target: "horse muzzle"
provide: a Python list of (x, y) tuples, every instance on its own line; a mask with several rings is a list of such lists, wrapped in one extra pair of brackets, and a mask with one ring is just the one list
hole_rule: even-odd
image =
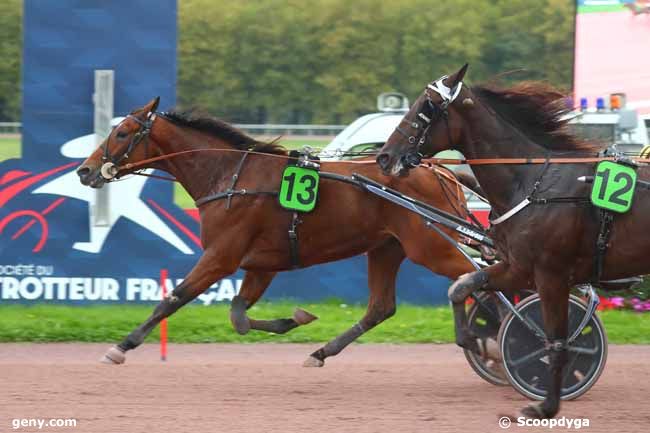
[[(92, 187), (93, 188), (101, 188), (104, 184), (110, 180), (110, 178), (105, 177), (103, 172), (109, 173), (107, 169), (99, 168), (99, 169), (87, 166), (83, 166), (76, 170), (80, 180), (83, 185)], [(111, 178), (115, 176), (113, 175)]]
[(404, 164), (404, 158), (387, 152), (382, 152), (376, 157), (376, 161), (382, 170), (382, 173), (387, 176), (391, 176), (398, 177), (404, 176), (408, 174), (408, 168)]
[(423, 155), (417, 152), (413, 152), (407, 154), (402, 157), (402, 165), (407, 169), (415, 168), (415, 167), (419, 166), (422, 160)]

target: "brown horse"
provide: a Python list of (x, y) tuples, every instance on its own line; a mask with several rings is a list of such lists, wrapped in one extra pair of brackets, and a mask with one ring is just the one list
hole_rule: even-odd
[[(523, 83), (504, 90), (493, 85), (467, 87), (462, 82), (467, 65), (455, 73), (432, 82), (417, 100), (380, 152), (376, 160), (386, 174), (403, 175), (421, 159), (420, 152), (430, 155), (445, 149), (456, 149), (474, 164), (473, 170), (492, 207), (492, 226), (490, 233), (496, 241), (502, 262), (462, 277), (450, 289), (456, 320), (457, 343), (476, 351), (468, 331), (462, 303), (466, 296), (479, 289), (493, 290), (536, 289), (541, 299), (550, 372), (547, 397), (540, 405), (524, 408), (524, 414), (533, 417), (553, 417), (559, 410), (564, 367), (576, 357), (579, 349), (567, 342), (568, 301), (570, 288), (578, 284), (650, 273), (647, 256), (650, 246), (650, 236), (645, 217), (650, 211), (649, 192), (639, 190), (630, 211), (614, 218), (608, 241), (601, 244), (610, 245), (600, 261), (597, 244), (601, 222), (606, 219), (589, 202), (590, 186), (576, 180), (579, 176), (593, 176), (599, 146), (584, 142), (565, 132), (567, 102), (561, 92), (544, 83)], [(639, 168), (639, 178), (648, 178), (648, 168)], [(583, 161), (559, 161), (557, 157), (579, 158)], [(527, 158), (540, 158), (540, 164), (530, 164)], [(513, 160), (507, 161), (497, 158), (520, 158), (519, 162)]]
[[(303, 267), (341, 259), (367, 252), (370, 295), (366, 314), (356, 325), (312, 354), (306, 361), (305, 366), (322, 366), (326, 357), (335, 355), (358, 337), (395, 313), (395, 281), (399, 266), (406, 257), (438, 274), (454, 278), (473, 269), (457, 250), (425, 226), (419, 216), (344, 182), (322, 178), (317, 207), (313, 212), (300, 215), (298, 260), (292, 259), (288, 230), (293, 219), (292, 212), (283, 209), (272, 191), (278, 190), (283, 169), (287, 164), (287, 151), (272, 143), (261, 143), (219, 120), (208, 118), (194, 118), (176, 113), (156, 113), (157, 99), (127, 117), (77, 170), (81, 183), (99, 188), (115, 174), (123, 175), (145, 166), (163, 170), (173, 175), (200, 205), (201, 235), (204, 252), (198, 262), (178, 287), (156, 307), (152, 315), (106, 355), (106, 362), (124, 363), (124, 353), (140, 345), (148, 333), (163, 319), (194, 299), (216, 281), (242, 268), (246, 271), (241, 291), (232, 301), (231, 320), (236, 330), (242, 334), (251, 329), (282, 333), (316, 319), (308, 313), (298, 309), (294, 318), (263, 321), (248, 319), (245, 311), (259, 299), (277, 272), (291, 270), (297, 262)], [(343, 162), (323, 162), (321, 171), (347, 176), (355, 172), (372, 178), (448, 212), (454, 212), (464, 200), (463, 194), (446, 198), (443, 189), (450, 180), (424, 168), (417, 170), (407, 179), (393, 179), (382, 175), (372, 160), (365, 163)], [(216, 195), (224, 200), (207, 200)], [(230, 189), (234, 195), (220, 194)]]

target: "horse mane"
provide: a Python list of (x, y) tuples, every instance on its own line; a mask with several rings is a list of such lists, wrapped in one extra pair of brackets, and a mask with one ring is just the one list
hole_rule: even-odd
[(191, 128), (211, 135), (227, 142), (237, 149), (247, 151), (253, 151), (263, 153), (283, 155), (287, 155), (287, 150), (282, 146), (278, 144), (276, 140), (269, 142), (258, 141), (231, 125), (219, 119), (205, 115), (198, 115), (192, 112), (183, 112), (169, 111), (171, 112), (160, 113), (162, 117), (181, 127)]
[(493, 83), (475, 86), (471, 88), (474, 93), (500, 116), (536, 143), (552, 151), (586, 151), (595, 152), (600, 150), (604, 147), (602, 143), (588, 142), (568, 132), (567, 124), (570, 119), (571, 108), (566, 101), (566, 94), (546, 82), (530, 81), (524, 81), (507, 88), (503, 88)]

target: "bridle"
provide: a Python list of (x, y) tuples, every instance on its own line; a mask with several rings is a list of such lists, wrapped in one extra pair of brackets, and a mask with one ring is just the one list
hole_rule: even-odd
[[(157, 117), (157, 113), (153, 111), (148, 113), (144, 121), (131, 114), (127, 115), (125, 119), (116, 126), (102, 146), (103, 152), (102, 161), (103, 163), (100, 171), (103, 178), (108, 181), (113, 180), (119, 171), (119, 167), (121, 163), (127, 160), (130, 154), (140, 142), (146, 139), (145, 146), (148, 144), (148, 137), (151, 131), (154, 122)], [(117, 131), (122, 123), (128, 119), (131, 119), (141, 126), (133, 136), (127, 148), (119, 157), (111, 154), (108, 145), (111, 135)], [(148, 153), (145, 148), (145, 158)]]
[[(415, 120), (410, 120), (405, 117), (403, 120), (412, 131), (408, 132), (399, 125), (395, 130), (408, 139), (409, 146), (406, 153), (402, 157), (402, 162), (405, 167), (410, 168), (416, 167), (421, 163), (423, 156), (420, 150), (425, 142), (427, 132), (432, 124), (442, 119), (445, 123), (448, 137), (448, 144), (451, 149), (452, 141), (448, 118), (449, 114), (448, 107), (458, 96), (462, 88), (462, 82), (459, 82), (455, 87), (451, 88), (444, 84), (444, 80), (449, 77), (445, 75), (432, 83), (428, 84), (424, 92), (426, 100), (417, 114)], [(442, 102), (439, 104), (434, 103), (428, 90), (436, 92), (442, 98)]]

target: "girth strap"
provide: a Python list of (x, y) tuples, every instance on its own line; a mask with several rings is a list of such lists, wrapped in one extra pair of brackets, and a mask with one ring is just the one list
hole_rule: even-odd
[(249, 154), (248, 153), (244, 153), (233, 175), (231, 180), (231, 184), (228, 190), (226, 191), (227, 195), (227, 200), (226, 209), (230, 208), (232, 196), (237, 182), (240, 174), (242, 170), (246, 159)]
[(298, 217), (298, 212), (293, 212), (290, 226), (288, 231), (290, 251), (291, 268), (296, 269), (300, 267), (299, 252), (299, 244), (297, 226), (303, 222)]
[(609, 238), (611, 231), (611, 227), (613, 220), (613, 214), (605, 209), (599, 209), (599, 218), (600, 222), (599, 227), (599, 231), (596, 243), (596, 253), (594, 257), (594, 271), (593, 280), (595, 284), (598, 284), (601, 278), (605, 255), (607, 251)]
[(265, 195), (278, 196), (278, 191), (261, 191), (241, 189), (237, 190), (234, 189), (240, 176), (249, 153), (243, 153), (243, 155), (239, 162), (231, 179), (231, 183), (228, 189), (225, 191), (209, 195), (201, 198), (194, 203), (197, 208), (206, 203), (226, 198), (227, 200), (226, 209), (230, 208), (232, 197), (236, 195), (244, 196), (245, 195)]

